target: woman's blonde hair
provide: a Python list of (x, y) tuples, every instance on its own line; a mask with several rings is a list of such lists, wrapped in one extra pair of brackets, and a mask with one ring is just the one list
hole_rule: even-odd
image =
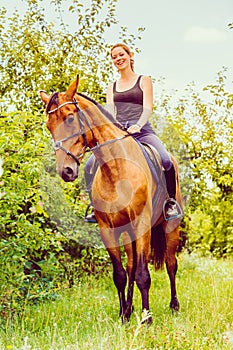
[(112, 56), (112, 52), (115, 48), (119, 47), (123, 48), (130, 57), (130, 65), (133, 72), (134, 72), (134, 63), (133, 54), (130, 49), (126, 44), (122, 43), (117, 43), (113, 45), (110, 50), (111, 58)]

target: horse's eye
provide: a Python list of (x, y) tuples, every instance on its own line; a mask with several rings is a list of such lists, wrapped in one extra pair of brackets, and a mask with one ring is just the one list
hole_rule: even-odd
[(69, 115), (71, 116), (68, 116), (67, 121), (68, 124), (72, 124), (74, 120), (74, 116), (73, 115)]

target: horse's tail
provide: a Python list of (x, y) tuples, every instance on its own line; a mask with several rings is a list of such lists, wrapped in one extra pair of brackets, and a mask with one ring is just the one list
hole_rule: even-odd
[(151, 247), (150, 262), (154, 265), (156, 270), (162, 269), (163, 265), (164, 265), (166, 248), (166, 242), (165, 233), (163, 229), (161, 224), (157, 225), (159, 226), (153, 227), (152, 226), (151, 233)]

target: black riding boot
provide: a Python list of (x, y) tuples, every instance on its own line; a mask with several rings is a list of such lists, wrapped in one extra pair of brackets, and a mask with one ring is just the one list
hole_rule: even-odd
[(176, 199), (176, 175), (174, 165), (172, 165), (172, 166), (169, 170), (165, 171), (164, 172), (165, 177), (166, 181), (167, 190), (170, 198)]
[(164, 171), (164, 173), (166, 181), (167, 190), (169, 197), (165, 203), (164, 204), (164, 216), (167, 221), (172, 219), (177, 218), (182, 216), (182, 211), (179, 205), (176, 200), (176, 175), (174, 166), (172, 164), (172, 166), (168, 171)]

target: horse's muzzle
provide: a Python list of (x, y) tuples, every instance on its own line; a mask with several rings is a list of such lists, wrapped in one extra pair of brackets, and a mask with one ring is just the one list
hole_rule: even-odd
[(75, 169), (71, 168), (73, 167), (66, 166), (68, 167), (65, 167), (62, 171), (60, 175), (65, 182), (71, 182), (75, 180), (78, 176), (79, 172), (78, 167)]

